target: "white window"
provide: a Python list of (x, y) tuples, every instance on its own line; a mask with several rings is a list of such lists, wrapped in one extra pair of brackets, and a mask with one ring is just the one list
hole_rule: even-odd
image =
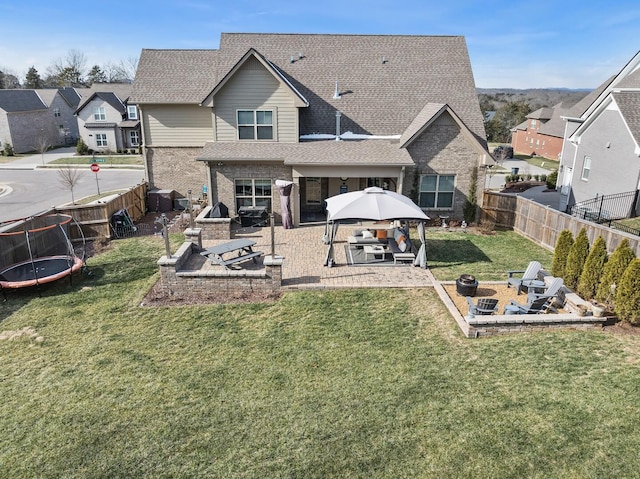
[(139, 119), (138, 118), (137, 111), (137, 107), (134, 105), (128, 105), (127, 108), (128, 119), (133, 120)]
[(59, 108), (55, 108), (53, 109), (54, 117), (60, 117), (61, 115), (60, 110)]
[(451, 209), (453, 206), (455, 183), (455, 175), (423, 175), (420, 180), (419, 202), (419, 206), (425, 208), (434, 208)]
[(132, 146), (139, 146), (139, 133), (137, 130), (133, 130), (129, 132), (129, 137), (131, 147)]
[(104, 106), (94, 107), (94, 121), (106, 121), (106, 117), (105, 110)]
[(96, 146), (99, 147), (107, 147), (107, 135), (102, 133), (98, 133), (97, 135), (96, 133)]
[(266, 206), (268, 211), (271, 211), (271, 205), (272, 187), (270, 179), (235, 179), (235, 185), (236, 207), (238, 209), (244, 206), (248, 207), (259, 206)]
[(237, 110), (238, 140), (274, 140), (273, 127), (273, 111), (267, 110)]
[(537, 123), (535, 119), (532, 119), (531, 122), (531, 127), (534, 128), (535, 128)]
[(591, 166), (591, 159), (589, 156), (585, 156), (583, 161), (582, 178), (584, 180), (588, 180), (590, 172)]

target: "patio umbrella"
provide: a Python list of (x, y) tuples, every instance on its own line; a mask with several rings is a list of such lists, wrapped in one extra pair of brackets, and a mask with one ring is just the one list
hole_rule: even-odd
[(347, 193), (331, 197), (326, 200), (327, 220), (323, 242), (329, 244), (324, 264), (330, 267), (335, 263), (335, 252), (333, 244), (340, 221), (359, 219), (374, 220), (411, 220), (420, 221), (418, 231), (422, 245), (413, 264), (426, 268), (426, 254), (424, 230), (424, 221), (430, 219), (419, 206), (406, 196), (377, 187), (371, 187), (364, 190)]
[(293, 224), (291, 216), (290, 203), (290, 196), (293, 186), (293, 182), (285, 180), (276, 180), (275, 184), (279, 191), (280, 195), (281, 210), (282, 220), (282, 224), (284, 229), (289, 229), (293, 228)]

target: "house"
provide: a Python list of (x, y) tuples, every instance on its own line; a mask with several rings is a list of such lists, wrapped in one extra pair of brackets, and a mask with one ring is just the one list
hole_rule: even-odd
[(140, 110), (147, 178), (152, 187), (175, 190), (183, 195), (207, 187), (211, 202), (225, 202), (233, 216), (245, 206), (265, 206), (279, 218), (280, 210), (275, 180), (293, 180), (292, 206), (294, 224), (324, 219), (323, 200), (343, 192), (378, 186), (411, 196), (429, 215), (462, 219), (462, 211), (475, 170), (478, 174), (479, 203), (487, 164), (494, 164), (487, 150), (484, 126), (464, 37), (454, 36), (345, 35), (283, 34), (222, 34), (218, 50), (142, 50), (130, 100)]
[(74, 113), (80, 102), (81, 96), (75, 88), (68, 87), (57, 89), (39, 89), (35, 90), (47, 106), (51, 115), (59, 137), (57, 141), (51, 146), (71, 145), (75, 145), (79, 136), (78, 129), (78, 125)]
[(97, 83), (82, 92), (83, 98), (75, 112), (77, 119), (79, 135), (90, 150), (106, 152), (116, 152), (124, 150), (137, 150), (140, 144), (140, 123), (138, 109), (133, 105), (127, 102), (132, 88), (131, 84), (117, 84)]
[(606, 81), (597, 89), (576, 105), (571, 114), (564, 116), (566, 126), (558, 182), (561, 194), (561, 209), (598, 198), (603, 205), (598, 207), (598, 211), (604, 210), (604, 216), (615, 217), (636, 216), (638, 205), (628, 204), (624, 215), (611, 210), (617, 207), (613, 204), (606, 205), (603, 198), (610, 195), (627, 193), (632, 201), (640, 187), (640, 51), (622, 68), (618, 74)]
[(559, 160), (562, 149), (564, 130), (564, 122), (561, 117), (564, 113), (565, 115), (570, 108), (566, 105), (561, 103), (552, 107), (543, 107), (533, 112), (526, 116), (526, 120), (512, 129), (512, 137), (511, 144), (515, 153), (519, 154), (534, 155), (553, 160)]

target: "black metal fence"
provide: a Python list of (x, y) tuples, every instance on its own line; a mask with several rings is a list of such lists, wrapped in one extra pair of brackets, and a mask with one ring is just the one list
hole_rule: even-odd
[(601, 224), (608, 223), (613, 221), (637, 216), (638, 200), (638, 196), (639, 190), (609, 195), (604, 195), (568, 206), (566, 212), (571, 215), (590, 221)]

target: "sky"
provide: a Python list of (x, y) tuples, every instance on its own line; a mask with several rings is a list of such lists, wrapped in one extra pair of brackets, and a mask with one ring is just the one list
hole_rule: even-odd
[(299, 0), (295, 1), (279, 0), (105, 0), (53, 2), (49, 0), (3, 0), (0, 4), (0, 16), (3, 20), (0, 44), (0, 69), (22, 79), (31, 65), (44, 77), (48, 68), (73, 50), (83, 53), (87, 60), (87, 69), (94, 65), (115, 64), (139, 56), (142, 49), (218, 49), (220, 32), (370, 34), (457, 35), (465, 37), (476, 84), (480, 88), (554, 88), (593, 89), (620, 70), (640, 49), (640, 2), (633, 0), (492, 1), (450, 0)]

